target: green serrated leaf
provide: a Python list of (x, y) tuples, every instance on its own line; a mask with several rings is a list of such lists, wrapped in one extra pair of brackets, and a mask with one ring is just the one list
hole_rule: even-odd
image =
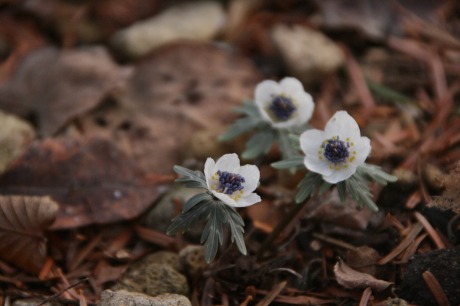
[(381, 167), (375, 165), (367, 164), (366, 163), (360, 166), (359, 166), (357, 170), (357, 174), (362, 176), (363, 178), (367, 180), (374, 181), (382, 185), (386, 185), (389, 182), (395, 182), (397, 181), (397, 177), (389, 174), (382, 170)]
[(223, 239), (223, 230), (222, 226), (225, 222), (224, 218), (225, 218), (224, 214), (220, 205), (214, 205), (218, 203), (213, 203), (210, 210), (207, 223), (201, 237), (201, 242), (204, 242), (205, 254), (205, 259), (207, 263), (210, 263), (216, 256), (219, 245), (222, 245)]
[(293, 158), (287, 160), (283, 160), (276, 162), (272, 163), (271, 166), (276, 169), (281, 169), (296, 168), (305, 167), (304, 165), (304, 161), (305, 157), (301, 156), (296, 156), (298, 157), (291, 157)]
[(174, 171), (180, 175), (182, 175), (183, 176), (175, 180), (179, 183), (184, 183), (185, 186), (189, 188), (199, 188), (208, 189), (206, 182), (206, 180), (204, 174), (200, 171), (195, 171), (187, 169), (187, 168), (176, 165), (173, 168)]
[(173, 235), (179, 232), (184, 232), (186, 231), (200, 221), (205, 219), (209, 214), (212, 202), (207, 201), (203, 201), (196, 204), (190, 209), (174, 218), (171, 223), (167, 230), (167, 235)]
[(247, 255), (247, 250), (245, 245), (243, 233), (244, 233), (244, 222), (241, 217), (234, 208), (224, 204), (224, 211), (227, 216), (227, 223), (229, 224), (231, 231), (231, 242), (235, 241), (237, 246), (239, 250), (243, 255)]
[(375, 204), (372, 199), (372, 195), (369, 190), (367, 183), (367, 181), (363, 179), (360, 175), (355, 173), (356, 174), (352, 176), (345, 181), (347, 190), (350, 195), (357, 203), (359, 207), (365, 206), (369, 207), (372, 211), (377, 212), (379, 207)]
[(272, 146), (275, 138), (273, 132), (270, 130), (263, 130), (256, 133), (250, 138), (246, 144), (246, 148), (242, 155), (242, 159), (253, 159), (264, 154), (268, 152)]
[(212, 195), (211, 195), (208, 193), (199, 193), (190, 198), (184, 205), (182, 211), (182, 213), (184, 213), (188, 211), (194, 207), (196, 205), (201, 202), (205, 201), (209, 202), (213, 200)]
[(343, 181), (340, 182), (336, 184), (336, 185), (339, 197), (342, 203), (343, 202), (346, 200), (346, 183)]
[(228, 141), (233, 139), (240, 135), (250, 131), (261, 125), (262, 121), (262, 120), (258, 118), (249, 117), (245, 117), (243, 118), (237, 119), (229, 128), (226, 132), (218, 137), (219, 142), (220, 141)]
[(298, 185), (298, 191), (296, 195), (296, 203), (300, 203), (304, 201), (315, 192), (320, 185), (323, 181), (322, 176), (316, 173), (312, 172), (308, 172)]
[(283, 160), (286, 160), (299, 156), (299, 154), (298, 150), (294, 147), (292, 145), (288, 132), (281, 130), (278, 133), (278, 145), (280, 150), (282, 154)]

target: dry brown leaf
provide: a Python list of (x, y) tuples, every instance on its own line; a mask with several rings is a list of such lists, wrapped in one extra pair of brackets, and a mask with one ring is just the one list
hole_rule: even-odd
[(359, 272), (351, 268), (347, 265), (340, 259), (339, 260), (334, 267), (334, 272), (337, 282), (342, 286), (348, 289), (366, 288), (369, 287), (377, 291), (382, 291), (392, 284), (392, 283), (382, 280), (377, 279), (372, 276), (368, 274)]
[(85, 135), (96, 135), (116, 140), (121, 149), (136, 160), (143, 169), (163, 174), (172, 173), (172, 166), (180, 162), (188, 143), (196, 131), (210, 130), (215, 131), (224, 130), (224, 126), (232, 123), (236, 116), (232, 109), (240, 105), (242, 101), (253, 96), (254, 87), (261, 77), (248, 59), (224, 49), (205, 43), (182, 42), (160, 48), (138, 64), (125, 92), (116, 97), (114, 103), (108, 102), (90, 114), (83, 116), (80, 123)]
[(51, 47), (45, 47), (37, 50), (25, 58), (11, 79), (0, 87), (0, 108), (20, 116), (36, 118), (41, 134), (46, 135), (54, 134), (70, 120), (95, 107), (108, 92), (119, 86), (128, 74), (129, 69), (122, 69), (114, 63), (105, 49), (100, 47), (83, 48), (79, 50), (66, 50), (60, 51)]
[(158, 186), (147, 179), (145, 174), (134, 161), (128, 158), (110, 141), (98, 139), (80, 139), (64, 138), (62, 139), (49, 139), (32, 144), (26, 152), (10, 166), (8, 170), (0, 177), (0, 194), (45, 195), (49, 195), (60, 204), (56, 221), (51, 228), (55, 229), (76, 227), (94, 223), (101, 224), (134, 218), (144, 211), (158, 196), (160, 192)]
[(28, 272), (35, 273), (39, 272), (46, 258), (46, 240), (42, 233), (54, 222), (58, 209), (58, 204), (49, 197), (45, 196), (41, 197), (37, 196), (0, 196), (0, 257)]

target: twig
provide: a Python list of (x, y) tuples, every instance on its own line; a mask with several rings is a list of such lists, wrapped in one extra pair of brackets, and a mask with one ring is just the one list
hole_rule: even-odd
[(318, 239), (337, 246), (348, 250), (355, 250), (358, 249), (354, 246), (348, 243), (342, 241), (338, 239), (333, 238), (319, 233), (313, 233), (313, 235), (312, 236)]
[(429, 289), (440, 306), (450, 306), (450, 304), (441, 286), (433, 274), (429, 271), (425, 271), (422, 275), (423, 278)]
[(309, 202), (309, 198), (307, 200), (301, 203), (295, 205), (293, 209), (280, 221), (270, 234), (262, 244), (258, 251), (257, 256), (259, 258), (261, 258), (266, 250), (267, 250), (280, 234), (291, 221), (296, 218), (299, 213), (307, 206), (305, 205)]
[(359, 303), (359, 306), (367, 306), (372, 297), (372, 291), (369, 287), (364, 290)]
[(411, 230), (407, 235), (399, 244), (399, 245), (388, 254), (377, 262), (379, 265), (383, 265), (387, 263), (404, 251), (413, 241), (422, 230), (423, 229), (423, 225), (419, 223), (416, 223)]
[(447, 247), (446, 246), (437, 233), (428, 221), (423, 215), (418, 212), (415, 212), (414, 214), (416, 218), (423, 226), (430, 237), (439, 249), (443, 249)]
[(88, 281), (88, 278), (83, 278), (77, 282), (71, 285), (70, 285), (57, 293), (49, 297), (44, 300), (39, 304), (36, 306), (40, 306), (43, 305), (48, 302), (54, 299), (55, 299), (63, 293), (75, 287), (84, 282)]
[(281, 292), (286, 286), (287, 285), (287, 281), (283, 281), (275, 285), (271, 291), (260, 301), (255, 305), (258, 306), (265, 306), (270, 305), (270, 304)]

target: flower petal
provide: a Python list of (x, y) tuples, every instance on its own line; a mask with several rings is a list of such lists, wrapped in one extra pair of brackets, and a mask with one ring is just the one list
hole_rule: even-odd
[(261, 200), (260, 196), (254, 193), (251, 193), (246, 196), (242, 198), (240, 198), (237, 202), (236, 200), (236, 205), (233, 206), (237, 207), (246, 207), (252, 205), (256, 203), (261, 202)]
[(323, 173), (323, 179), (327, 182), (333, 184), (335, 184), (339, 182), (347, 179), (354, 174), (356, 170), (355, 166), (350, 165), (346, 168), (343, 168), (339, 170), (333, 170), (331, 174), (329, 175), (324, 175)]
[(226, 204), (230, 206), (237, 207), (237, 202), (229, 196), (223, 193), (220, 193), (213, 190), (211, 190), (212, 194), (220, 200)]
[(213, 170), (215, 166), (215, 161), (211, 158), (207, 158), (206, 163), (205, 161), (204, 172), (205, 176), (207, 185), (209, 190), (211, 190), (211, 186), (213, 182), (212, 183)]
[(218, 170), (223, 171), (221, 172), (226, 171), (232, 173), (238, 173), (240, 166), (240, 161), (237, 154), (236, 153), (232, 153), (230, 154), (226, 154), (219, 158), (216, 163), (212, 172), (213, 173), (217, 172)]
[(327, 159), (320, 160), (317, 156), (313, 155), (305, 156), (304, 163), (307, 169), (313, 172), (323, 175), (331, 175), (334, 170), (329, 167), (333, 164), (326, 160)]
[(313, 99), (310, 94), (309, 94), (305, 92), (300, 92), (302, 93), (298, 93), (292, 98), (297, 101), (298, 105), (298, 115), (296, 118), (297, 125), (300, 125), (305, 123), (309, 121), (312, 116), (314, 108), (314, 104)]
[(356, 165), (356, 167), (363, 164), (370, 153), (371, 149), (370, 139), (366, 137), (361, 137), (353, 142), (355, 143), (354, 148), (356, 152), (355, 159), (352, 164)]
[(304, 92), (304, 88), (301, 82), (297, 79), (293, 77), (286, 77), (281, 80), (279, 84), (283, 93), (289, 96), (291, 96), (300, 92)]
[(354, 118), (349, 115), (346, 111), (337, 111), (334, 115), (328, 122), (325, 127), (325, 131), (328, 137), (336, 136), (340, 136), (340, 138), (345, 139), (348, 137), (353, 138), (357, 138), (361, 137), (360, 131), (359, 127)]
[(243, 183), (244, 188), (243, 191), (243, 196), (252, 192), (258, 187), (260, 178), (260, 172), (257, 166), (253, 165), (245, 165), (240, 167), (239, 174), (245, 179), (245, 183)]
[(276, 95), (275, 96), (279, 94), (280, 90), (278, 83), (272, 80), (266, 80), (261, 82), (256, 86), (255, 93), (255, 102), (259, 109), (265, 109), (266, 105), (271, 103), (272, 101), (273, 96)]
[(320, 130), (315, 129), (311, 129), (304, 132), (300, 135), (300, 146), (303, 151), (306, 155), (317, 155), (320, 147), (324, 140), (326, 140), (326, 136), (325, 132)]

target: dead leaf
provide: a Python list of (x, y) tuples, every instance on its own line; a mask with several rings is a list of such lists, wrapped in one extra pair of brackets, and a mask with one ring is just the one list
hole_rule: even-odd
[(112, 60), (105, 49), (100, 47), (83, 48), (79, 50), (66, 50), (60, 51), (51, 47), (46, 47), (37, 50), (26, 57), (10, 80), (0, 87), (0, 108), (20, 116), (36, 118), (41, 134), (46, 135), (51, 135), (57, 132), (65, 123), (79, 115), (95, 107), (110, 91), (119, 86), (127, 75), (129, 70), (119, 68)]
[(0, 178), (0, 194), (49, 195), (61, 205), (55, 222), (51, 229), (71, 228), (95, 223), (101, 224), (134, 218), (144, 211), (159, 195), (159, 189), (153, 183), (149, 183), (145, 178), (145, 173), (130, 159), (109, 141), (98, 139), (82, 139), (63, 138), (59, 139), (48, 139), (32, 144), (28, 150), (18, 159), (11, 166)]
[(172, 166), (180, 161), (194, 132), (202, 130), (224, 130), (223, 126), (231, 124), (236, 116), (231, 110), (244, 100), (252, 97), (255, 85), (262, 78), (248, 59), (224, 49), (205, 43), (182, 42), (160, 48), (144, 60), (139, 63), (125, 91), (90, 114), (81, 118), (80, 125), (85, 135), (96, 135), (116, 140), (122, 150), (134, 158), (145, 170), (164, 174), (172, 172)]
[(385, 290), (388, 286), (392, 285), (392, 283), (382, 280), (377, 279), (372, 276), (368, 274), (359, 272), (351, 268), (347, 265), (340, 259), (339, 260), (334, 267), (334, 272), (337, 282), (342, 286), (348, 289), (365, 288), (369, 287), (377, 291), (381, 291)]
[(44, 263), (46, 256), (46, 240), (42, 233), (54, 222), (58, 208), (58, 204), (49, 197), (27, 196), (0, 196), (0, 257), (28, 272), (38, 273)]

